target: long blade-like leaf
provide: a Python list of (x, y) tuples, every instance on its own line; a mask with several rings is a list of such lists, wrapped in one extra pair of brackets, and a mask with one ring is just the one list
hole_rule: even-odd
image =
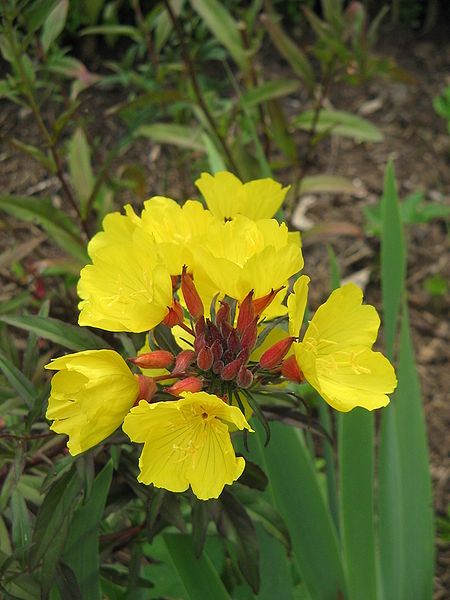
[(167, 534), (163, 538), (174, 565), (185, 588), (188, 594), (187, 600), (211, 599), (218, 600), (231, 600), (219, 576), (207, 555), (203, 554), (199, 559), (195, 557), (191, 536)]

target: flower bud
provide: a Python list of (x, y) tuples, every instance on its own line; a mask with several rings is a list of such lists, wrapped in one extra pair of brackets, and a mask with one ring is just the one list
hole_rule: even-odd
[(184, 322), (184, 318), (183, 311), (182, 307), (177, 300), (173, 300), (172, 306), (167, 308), (169, 311), (165, 318), (164, 317), (163, 323), (169, 327), (174, 327), (174, 326)]
[(256, 343), (258, 333), (257, 328), (257, 316), (246, 328), (242, 335), (241, 342), (242, 347), (247, 349), (251, 351), (254, 347)]
[(171, 366), (174, 361), (174, 357), (172, 353), (168, 351), (164, 350), (157, 350), (146, 353), (144, 353), (134, 358), (129, 359), (132, 363), (141, 368), (167, 368)]
[(237, 376), (238, 372), (242, 365), (242, 361), (240, 359), (236, 359), (225, 365), (220, 374), (222, 380), (228, 381), (233, 380)]
[(150, 402), (157, 390), (157, 386), (153, 378), (142, 375), (137, 375), (136, 377), (138, 381), (139, 387), (138, 393), (135, 404), (137, 405), (140, 400), (146, 400)]
[(172, 372), (174, 373), (182, 373), (186, 371), (191, 365), (195, 361), (196, 353), (192, 350), (182, 350), (177, 356), (175, 362), (175, 366)]
[(203, 347), (204, 347), (206, 342), (205, 338), (205, 334), (204, 333), (196, 336), (194, 342), (194, 349), (196, 353), (199, 353)]
[(230, 333), (227, 339), (227, 345), (229, 350), (235, 355), (238, 353), (241, 348), (241, 344), (239, 338), (239, 337), (235, 329), (233, 329)]
[(253, 289), (249, 293), (241, 303), (239, 309), (238, 317), (237, 322), (237, 330), (242, 334), (250, 323), (254, 320), (255, 314), (253, 303)]
[(224, 367), (224, 364), (222, 360), (218, 360), (214, 362), (212, 368), (213, 373), (217, 375), (220, 375)]
[(255, 315), (260, 316), (265, 309), (269, 306), (275, 297), (285, 286), (281, 286), (275, 290), (273, 289), (266, 295), (253, 301), (253, 306)]
[(214, 359), (213, 353), (210, 347), (205, 345), (198, 354), (197, 359), (197, 364), (199, 368), (204, 371), (208, 371), (212, 366)]
[(288, 337), (281, 340), (276, 343), (264, 352), (260, 359), (259, 363), (263, 368), (272, 369), (278, 365), (289, 350), (292, 344), (295, 339), (294, 337)]
[(248, 388), (252, 385), (253, 381), (253, 373), (247, 368), (243, 365), (239, 370), (236, 380), (238, 387), (243, 388)]
[(206, 326), (205, 318), (202, 315), (196, 322), (194, 327), (195, 331), (195, 335), (198, 336), (202, 334), (205, 334)]
[(202, 380), (197, 377), (192, 376), (181, 380), (175, 383), (169, 387), (165, 388), (165, 391), (175, 396), (179, 395), (183, 392), (198, 392), (202, 390), (203, 384)]
[(229, 322), (230, 314), (230, 307), (228, 303), (226, 302), (221, 302), (221, 306), (219, 310), (217, 312), (215, 321), (217, 325), (220, 325), (223, 321)]
[(211, 348), (213, 355), (214, 358), (214, 362), (221, 359), (223, 353), (223, 349), (221, 341), (217, 340), (215, 340), (212, 345)]
[(204, 307), (201, 299), (197, 291), (193, 281), (192, 275), (187, 273), (187, 267), (183, 266), (181, 278), (181, 286), (184, 299), (189, 312), (195, 321), (204, 314)]
[(281, 373), (285, 378), (298, 383), (302, 382), (305, 379), (299, 367), (295, 356), (292, 355), (283, 361), (281, 368)]

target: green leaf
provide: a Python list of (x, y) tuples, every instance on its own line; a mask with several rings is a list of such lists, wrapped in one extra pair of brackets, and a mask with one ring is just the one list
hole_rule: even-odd
[(223, 3), (216, 0), (190, 0), (191, 5), (204, 21), (207, 26), (219, 42), (225, 46), (235, 61), (241, 68), (246, 66), (247, 61), (247, 57), (238, 28), (237, 24), (231, 16)]
[(100, 567), (99, 552), (99, 531), (105, 505), (111, 482), (113, 470), (112, 461), (110, 460), (95, 479), (91, 493), (83, 505), (76, 510), (72, 520), (68, 537), (65, 546), (63, 560), (72, 569), (75, 575), (83, 597), (94, 600), (101, 599), (99, 571)]
[(404, 292), (406, 265), (406, 250), (401, 222), (398, 197), (396, 187), (394, 168), (392, 162), (388, 162), (385, 174), (383, 196), (381, 202), (382, 230), (381, 265), (384, 333), (388, 355), (392, 358), (394, 349), (394, 342), (399, 314)]
[(257, 538), (255, 529), (253, 524), (243, 505), (228, 490), (224, 490), (220, 497), (220, 501), (223, 511), (222, 515), (223, 525), (227, 532), (227, 541), (232, 541), (236, 549), (237, 559), (238, 565), (242, 575), (252, 589), (255, 594), (258, 592), (260, 584), (259, 561), (259, 551)]
[(63, 30), (65, 25), (69, 6), (69, 0), (60, 0), (48, 15), (44, 23), (41, 35), (41, 43), (45, 52), (48, 52), (53, 42), (56, 40)]
[(68, 149), (68, 161), (72, 184), (76, 191), (80, 206), (80, 211), (83, 218), (87, 218), (87, 204), (95, 184), (95, 179), (91, 164), (91, 154), (89, 145), (83, 129), (78, 126), (69, 142)]
[(142, 36), (140, 32), (137, 28), (127, 25), (115, 24), (117, 25), (112, 24), (110, 25), (100, 25), (88, 27), (82, 30), (80, 34), (81, 36), (90, 35), (102, 35), (125, 36), (130, 38), (134, 41), (138, 43), (142, 43)]
[(81, 493), (82, 483), (74, 466), (70, 471), (58, 480), (49, 490), (41, 506), (37, 516), (33, 537), (33, 544), (30, 555), (30, 566), (33, 569), (41, 563), (41, 581), (43, 592), (50, 589), (56, 574), (57, 566), (62, 554), (69, 531), (70, 522)]
[(285, 79), (283, 80), (274, 80), (266, 82), (258, 86), (250, 88), (248, 91), (241, 96), (240, 101), (249, 108), (270, 100), (286, 96), (297, 90), (299, 86), (299, 81)]
[(307, 176), (302, 179), (300, 187), (300, 193), (304, 194), (307, 193), (340, 193), (355, 194), (356, 189), (352, 182), (348, 179), (343, 177), (323, 174), (324, 175), (317, 175)]
[(190, 149), (200, 151), (205, 151), (205, 147), (202, 141), (202, 135), (199, 129), (192, 127), (168, 123), (157, 123), (150, 125), (143, 125), (136, 130), (135, 135), (149, 138), (157, 142), (162, 143), (175, 145), (182, 148)]
[(0, 352), (0, 369), (13, 388), (24, 401), (25, 401), (29, 408), (31, 408), (37, 400), (37, 392), (32, 383)]
[(284, 31), (281, 27), (271, 15), (265, 14), (260, 17), (269, 34), (273, 43), (280, 53), (286, 60), (297, 75), (307, 84), (310, 89), (314, 88), (315, 80), (314, 72), (307, 57), (302, 51)]
[[(277, 423), (271, 423), (272, 441), (262, 453), (265, 461), (265, 470), (269, 478), (269, 488), (276, 506), (284, 520), (291, 536), (295, 564), (310, 595), (315, 600), (326, 600), (338, 598), (340, 593), (345, 597), (346, 583), (334, 526), (319, 485), (310, 454), (305, 445), (302, 435), (295, 430)], [(262, 443), (262, 432), (258, 431), (258, 443)]]
[[(315, 133), (323, 133), (327, 132), (333, 135), (338, 135), (351, 138), (356, 141), (379, 142), (383, 140), (383, 136), (379, 130), (372, 124), (368, 121), (356, 115), (351, 114), (344, 111), (330, 110), (322, 109), (320, 113), (315, 126)], [(311, 131), (315, 117), (315, 110), (308, 110), (293, 119), (292, 124), (304, 130)]]
[(340, 504), (343, 555), (347, 570), (349, 598), (371, 600), (377, 600), (376, 546), (374, 531), (374, 417), (372, 413), (361, 408), (357, 408), (349, 413), (339, 415), (338, 426), (338, 450)]
[(294, 600), (294, 588), (290, 566), (290, 562), (281, 543), (266, 532), (261, 525), (256, 524), (256, 528), (261, 556), (260, 566), (261, 574), (261, 587), (257, 597), (258, 600), (273, 600), (277, 598), (280, 600)]
[(58, 0), (36, 0), (29, 4), (23, 12), (23, 18), (26, 24), (28, 32), (30, 33), (41, 27), (45, 20), (56, 4)]
[(29, 512), (24, 497), (17, 487), (12, 493), (10, 507), (11, 505), (12, 527), (12, 538), (16, 552), (21, 556), (27, 548), (31, 541), (31, 526)]
[(12, 326), (32, 332), (41, 337), (52, 341), (62, 346), (71, 350), (78, 351), (93, 349), (102, 349), (111, 347), (107, 342), (86, 328), (72, 325), (54, 318), (32, 315), (17, 316), (15, 315), (0, 315), (0, 320)]
[[(155, 19), (156, 26), (154, 36), (154, 44), (155, 52), (159, 54), (173, 30), (173, 26), (167, 10), (165, 10)], [(179, 16), (184, 5), (184, 0), (169, 0), (173, 11), (176, 16)]]
[(84, 243), (80, 237), (77, 230), (73, 224), (62, 212), (55, 209), (50, 199), (44, 198), (27, 197), (6, 195), (0, 196), (0, 209), (17, 218), (29, 222), (34, 222), (40, 225), (55, 241), (62, 248), (74, 257), (78, 259), (82, 264), (86, 263), (88, 259)]
[(211, 174), (227, 170), (226, 169), (226, 164), (216, 146), (210, 136), (205, 132), (201, 136), (202, 141), (204, 145), (208, 160)]
[(426, 600), (432, 599), (434, 566), (434, 526), (433, 505), (425, 422), (420, 387), (411, 338), (408, 309), (405, 303), (403, 307), (400, 338), (398, 377), (398, 388), (390, 405), (384, 412), (382, 427), (380, 471), (380, 551), (383, 590), (386, 600), (405, 600), (416, 597)]
[(203, 554), (199, 559), (195, 558), (192, 544), (192, 540), (190, 536), (170, 534), (164, 534), (163, 538), (168, 551), (175, 568), (187, 592), (186, 600), (212, 599), (217, 600), (231, 600), (219, 576), (207, 555)]

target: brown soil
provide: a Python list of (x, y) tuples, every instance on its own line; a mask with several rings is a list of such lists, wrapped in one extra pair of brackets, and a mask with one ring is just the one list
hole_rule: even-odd
[[(314, 224), (342, 222), (353, 225), (353, 235), (340, 235), (340, 229), (333, 225), (325, 240), (331, 243), (337, 255), (343, 278), (357, 278), (366, 288), (366, 299), (379, 306), (379, 245), (377, 239), (363, 235), (364, 219), (362, 208), (377, 202), (381, 193), (384, 169), (388, 158), (394, 158), (400, 197), (419, 189), (425, 190), (427, 201), (448, 203), (450, 184), (447, 174), (450, 145), (445, 122), (433, 112), (432, 100), (450, 81), (447, 68), (450, 57), (450, 47), (427, 40), (410, 39), (410, 34), (404, 34), (398, 43), (388, 43), (386, 38), (380, 52), (396, 57), (398, 64), (415, 76), (415, 85), (377, 79), (364, 89), (340, 86), (331, 92), (333, 107), (361, 114), (377, 125), (384, 135), (384, 142), (377, 144), (356, 144), (349, 140), (336, 138), (323, 144), (317, 162), (308, 174), (321, 173), (336, 174), (350, 178), (360, 191), (355, 195), (316, 195), (300, 199), (304, 214)], [(448, 233), (444, 222), (435, 221), (408, 227), (408, 288), (415, 349), (425, 402), (436, 510), (444, 517), (450, 500), (449, 486), (450, 470), (448, 436), (450, 421), (448, 400), (449, 378), (448, 359), (449, 323), (446, 319), (450, 303), (448, 297), (433, 297), (424, 290), (423, 283), (428, 277), (439, 274), (448, 280), (449, 272)], [(27, 110), (1, 102), (0, 124), (3, 134), (0, 144), (0, 189), (5, 193), (54, 197), (55, 206), (64, 205), (58, 180), (49, 176), (39, 165), (7, 144), (10, 135), (30, 144), (40, 139), (32, 116)], [(25, 288), (36, 294), (36, 276), (40, 268), (59, 256), (58, 250), (46, 239), (33, 248), (24, 246), (33, 237), (43, 235), (39, 228), (0, 215), (0, 302), (12, 298)], [(144, 195), (164, 194), (181, 199), (196, 194), (192, 182), (198, 173), (195, 166), (180, 158), (175, 150), (156, 146), (149, 141), (139, 140), (118, 163), (141, 164), (145, 170), (148, 184)], [(123, 132), (123, 126), (116, 117), (104, 118), (104, 111), (124, 98), (123, 91), (113, 95), (102, 92), (90, 96), (83, 109), (91, 124), (91, 137), (101, 139), (105, 148)], [(305, 271), (314, 278), (312, 302), (315, 307), (325, 296), (329, 287), (328, 254), (322, 239), (305, 236)], [(45, 281), (47, 291), (54, 299), (52, 315), (76, 322), (75, 293), (68, 294), (55, 277)], [(448, 547), (438, 540), (439, 556), (434, 600), (446, 599), (450, 585)], [(25, 265), (25, 274), (11, 271), (11, 257)], [(138, 205), (139, 201), (125, 191), (118, 200), (118, 206), (130, 200)], [(49, 120), (52, 111), (50, 106), (47, 110)]]

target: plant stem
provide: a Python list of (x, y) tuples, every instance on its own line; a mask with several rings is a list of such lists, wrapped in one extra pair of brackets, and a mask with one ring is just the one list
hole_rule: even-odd
[(183, 31), (178, 19), (172, 8), (169, 0), (164, 0), (164, 4), (177, 34), (179, 40), (181, 52), (185, 66), (190, 78), (197, 101), (203, 112), (210, 126), (221, 146), (228, 162), (232, 169), (237, 173), (240, 173), (225, 139), (221, 134), (215, 121), (209, 109), (202, 93), (191, 57), (185, 40)]

